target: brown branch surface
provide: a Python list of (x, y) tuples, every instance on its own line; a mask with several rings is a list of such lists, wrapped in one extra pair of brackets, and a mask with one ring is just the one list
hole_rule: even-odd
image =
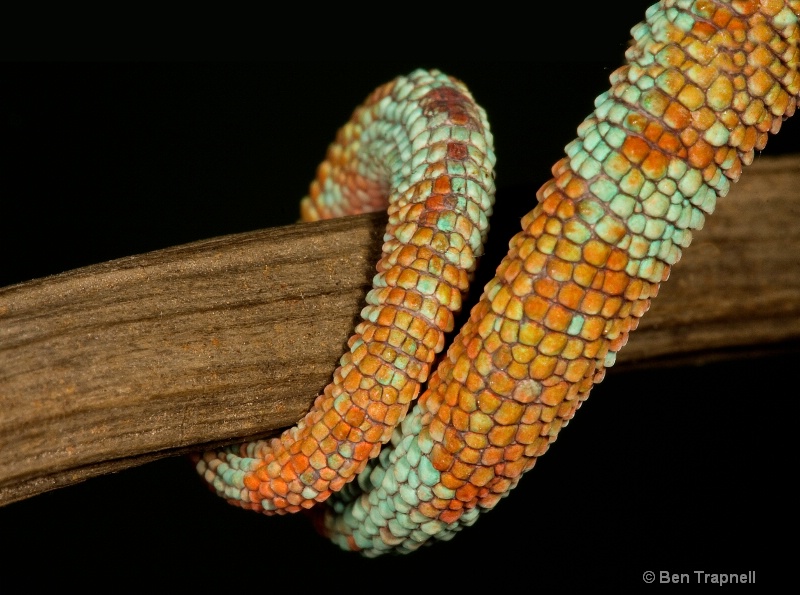
[[(5, 504), (91, 477), (167, 456), (269, 434), (299, 419), (328, 380), (353, 328), (379, 256), (384, 214), (285, 227), (218, 238), (114, 261), (0, 289), (0, 499)], [(720, 357), (742, 348), (760, 351), (800, 341), (800, 178), (800, 155), (756, 159), (672, 272), (676, 278), (667, 283), (619, 358), (624, 367)]]

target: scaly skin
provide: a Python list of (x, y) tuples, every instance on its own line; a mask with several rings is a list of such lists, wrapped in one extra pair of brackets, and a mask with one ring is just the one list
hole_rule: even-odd
[[(522, 230), (512, 239), (509, 251), (418, 401), (375, 461), (340, 465), (363, 471), (356, 482), (347, 483), (353, 474), (335, 477), (322, 490), (295, 471), (307, 440), (306, 430), (325, 418), (314, 412), (280, 440), (207, 456), (198, 467), (221, 494), (248, 508), (287, 511), (305, 507), (305, 500), (291, 501), (280, 481), (311, 489), (318, 501), (341, 489), (317, 509), (319, 528), (341, 547), (373, 557), (389, 551), (407, 553), (435, 539), (447, 539), (495, 506), (548, 449), (614, 360), (696, 231), (767, 140), (793, 112), (800, 92), (798, 19), (800, 0), (665, 0), (647, 10), (647, 20), (632, 29), (634, 40), (626, 55), (627, 64), (611, 75), (611, 89), (596, 100), (595, 110), (578, 129), (579, 138), (566, 147), (567, 156), (553, 166), (553, 178), (537, 192), (538, 205), (522, 219)], [(305, 217), (332, 216), (351, 212), (345, 201), (315, 200), (321, 184), (304, 205)], [(356, 151), (365, 141), (355, 130), (341, 135), (328, 160), (335, 166), (351, 138)], [(321, 177), (346, 187), (360, 187), (375, 205), (377, 186), (350, 184), (345, 173), (330, 176), (323, 165)], [(372, 321), (389, 293), (379, 279), (364, 313)], [(332, 432), (312, 447), (342, 454), (335, 425)], [(375, 440), (362, 450), (373, 456), (391, 428), (381, 418)], [(337, 389), (329, 389), (316, 405), (336, 410)], [(378, 385), (368, 369), (356, 375), (365, 390)], [(454, 103), (448, 90), (437, 101), (452, 118)], [(388, 125), (386, 137), (421, 135)], [(356, 411), (369, 411), (358, 391), (351, 396)], [(402, 419), (407, 399), (400, 398), (392, 420)], [(356, 349), (342, 359), (345, 370), (352, 370)], [(411, 240), (409, 249), (421, 255), (428, 245)], [(367, 330), (366, 322), (358, 327), (365, 340), (380, 332)], [(406, 235), (389, 233), (390, 250)], [(469, 277), (472, 254), (459, 277)], [(355, 339), (357, 353), (373, 351)], [(391, 206), (392, 222), (405, 209)], [(436, 329), (438, 346), (447, 323)], [(336, 371), (345, 386), (350, 373)], [(391, 179), (402, 189), (408, 186), (398, 178)], [(382, 98), (391, 85), (375, 92)], [(481, 155), (492, 155), (488, 143)]]
[(360, 322), (332, 379), (303, 420), (274, 440), (253, 442), (208, 453), (197, 459), (197, 470), (218, 493), (233, 504), (269, 514), (297, 512), (324, 500), (352, 480), (390, 437), (428, 376), (433, 359), (444, 348), (444, 333), (453, 330), (454, 317), (483, 248), (494, 198), (494, 157), (490, 130), (484, 113), (462, 83), (443, 74), (419, 70), (406, 77), (400, 77), (374, 91), (340, 131), (302, 204), (302, 218), (308, 221), (389, 208), (389, 218), (377, 274)]
[(647, 22), (633, 28), (634, 42), (626, 54), (628, 64), (611, 75), (611, 89), (595, 101), (596, 110), (578, 129), (579, 138), (566, 147), (567, 156), (553, 167), (553, 178), (537, 192), (538, 205), (522, 219), (522, 231), (511, 240), (510, 250), (431, 379), (429, 386), (377, 461), (360, 476), (358, 483), (330, 500), (321, 527), (340, 546), (372, 557), (388, 551), (410, 552), (433, 539), (447, 539), (498, 503), (549, 447), (614, 360), (691, 238), (754, 155), (793, 113), (800, 88), (797, 21), (800, 1), (758, 1), (664, 0), (647, 11)]

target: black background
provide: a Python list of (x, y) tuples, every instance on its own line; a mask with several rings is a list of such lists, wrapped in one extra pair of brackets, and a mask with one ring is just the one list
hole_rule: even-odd
[[(769, 526), (782, 523), (785, 514), (773, 498), (779, 487), (761, 458), (776, 451), (765, 420), (780, 411), (780, 383), (797, 359), (797, 345), (786, 354), (754, 360), (637, 371), (612, 370), (549, 452), (496, 509), (454, 539), (407, 556), (369, 560), (339, 551), (315, 534), (304, 518), (265, 517), (230, 507), (203, 487), (186, 459), (169, 459), (0, 507), (0, 534), (9, 549), (0, 558), (0, 592), (16, 592), (11, 584), (74, 586), (89, 592), (175, 588), (341, 591), (382, 592), (386, 582), (401, 588), (476, 590), (485, 585), (522, 592), (632, 587), (642, 592), (658, 588), (641, 582), (645, 570), (737, 572), (760, 569)], [(476, 47), (400, 61), (216, 62), (0, 62), (0, 287), (94, 263), (215, 236), (292, 223), (325, 148), (357, 104), (378, 85), (418, 67), (436, 67), (465, 81), (488, 114), (496, 140), (498, 192), (484, 271), (493, 271), (522, 215), (534, 206), (536, 193), (598, 94), (607, 89), (609, 73), (622, 63), (630, 28), (650, 3), (630, 1), (626, 19), (599, 30), (590, 9), (567, 43), (554, 36), (556, 51), (528, 62), (483, 59)], [(792, 119), (764, 151), (765, 155), (800, 150), (800, 121)]]

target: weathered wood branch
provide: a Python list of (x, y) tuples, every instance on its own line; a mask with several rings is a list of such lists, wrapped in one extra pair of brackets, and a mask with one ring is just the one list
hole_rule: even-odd
[[(353, 328), (378, 257), (385, 216), (373, 215), (227, 236), (96, 265), (0, 290), (0, 505), (102, 474), (163, 457), (270, 433), (299, 419), (329, 378)], [(800, 346), (800, 154), (775, 158), (759, 158), (747, 171), (674, 270), (677, 279), (668, 282), (619, 359), (623, 366), (713, 357), (737, 348), (766, 349), (779, 344)]]

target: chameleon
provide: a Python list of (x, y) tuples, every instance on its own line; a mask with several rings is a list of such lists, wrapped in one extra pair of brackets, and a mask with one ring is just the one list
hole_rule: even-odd
[(272, 441), (259, 441), (197, 456), (197, 469), (216, 492), (235, 505), (272, 515), (308, 510), (320, 531), (340, 547), (372, 558), (388, 552), (407, 553), (438, 540), (448, 540), (505, 498), (550, 446), (603, 377), (697, 231), (768, 140), (794, 112), (799, 92), (800, 0), (663, 0), (647, 9), (644, 21), (633, 27), (625, 64), (610, 75), (610, 88), (599, 97), (536, 196), (536, 203), (509, 244), (509, 251), (434, 371), (430, 373), (482, 252), (494, 198), (494, 157), (488, 120), (463, 83), (436, 71), (419, 70), (376, 89), (340, 131), (301, 206), (303, 219), (311, 220), (388, 208), (389, 217), (382, 257), (359, 324), (330, 384), (301, 422)]

